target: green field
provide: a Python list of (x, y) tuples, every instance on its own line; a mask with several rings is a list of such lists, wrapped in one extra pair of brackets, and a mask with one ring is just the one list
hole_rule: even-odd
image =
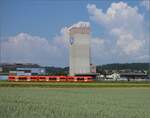
[(149, 118), (150, 114), (150, 87), (139, 88), (133, 87), (135, 88), (78, 88), (50, 88), (32, 87), (26, 88), (28, 87), (0, 87), (0, 118)]
[(80, 83), (76, 82), (78, 83), (72, 82), (74, 83), (58, 82), (14, 82), (4, 81), (0, 81), (0, 87), (34, 87), (49, 88), (57, 88), (55, 87), (60, 88), (97, 88), (112, 87), (120, 87), (118, 88), (123, 87), (123, 88), (126, 87), (150, 87), (150, 82), (100, 82), (84, 83)]

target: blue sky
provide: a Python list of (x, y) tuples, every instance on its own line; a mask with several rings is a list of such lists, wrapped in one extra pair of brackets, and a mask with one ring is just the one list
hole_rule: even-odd
[[(109, 1), (101, 0), (70, 0), (72, 1), (66, 0), (22, 0), (0, 0), (0, 38), (2, 43), (1, 62), (11, 62), (9, 63), (17, 62), (27, 62), (38, 63), (42, 65), (67, 66), (68, 64), (68, 51), (67, 47), (60, 45), (58, 40), (64, 40), (64, 33), (60, 32), (66, 27), (69, 27), (74, 24), (81, 21), (89, 22), (92, 30), (92, 37), (94, 43), (94, 40), (99, 42), (98, 49), (93, 48), (94, 53), (92, 57), (93, 63), (100, 64), (109, 63), (139, 62), (143, 62), (148, 61), (148, 49), (147, 51), (144, 44), (144, 48), (140, 45), (137, 44), (139, 48), (141, 47), (142, 49), (132, 49), (133, 53), (133, 57), (128, 54), (124, 57), (123, 55), (119, 56), (116, 54), (127, 52), (127, 49), (121, 52), (110, 52), (111, 48), (117, 47), (116, 51), (120, 49), (116, 45), (116, 41), (109, 33), (116, 28), (115, 26), (111, 27), (106, 26), (110, 23), (106, 23), (104, 26), (102, 23), (104, 19), (99, 18), (99, 16), (93, 16), (96, 14), (90, 12), (92, 9), (92, 5), (95, 5), (97, 7), (94, 9), (101, 9), (105, 15), (109, 7), (110, 8), (113, 3), (119, 4), (122, 1), (114, 0), (107, 0)], [(17, 39), (18, 38), (27, 37), (22, 40), (30, 39), (28, 41), (33, 38), (36, 43), (40, 48), (39, 44), (37, 44), (36, 39), (38, 36), (38, 40), (43, 39), (47, 44), (42, 44), (50, 46), (59, 52), (56, 54), (48, 53), (48, 49), (42, 49), (47, 51), (42, 56), (39, 51), (35, 56), (35, 52), (30, 51), (28, 52), (19, 48), (16, 44), (13, 44), (13, 40), (18, 41), (21, 45), (25, 45)], [(149, 11), (144, 4), (141, 3), (144, 1), (138, 0), (123, 0), (122, 2), (128, 6), (132, 8), (136, 7), (138, 8), (137, 13), (143, 16), (144, 20), (141, 23), (148, 24), (148, 20), (149, 16), (148, 15)], [(144, 25), (139, 26), (145, 34), (145, 37), (148, 33), (148, 26), (143, 27)], [(8, 46), (8, 45), (13, 47), (13, 49), (9, 49), (4, 46)], [(26, 47), (31, 47), (34, 43), (32, 44), (27, 44)], [(99, 20), (94, 20), (89, 17), (95, 17)], [(142, 52), (139, 52), (135, 54), (135, 52), (140, 50), (144, 50)], [(104, 50), (107, 51), (107, 55), (101, 53), (104, 53)], [(143, 58), (138, 60), (136, 56)], [(137, 42), (135, 38), (132, 43)], [(41, 58), (43, 60), (37, 60), (37, 58)], [(90, 7), (88, 9), (87, 6), (89, 3)], [(101, 47), (102, 42), (107, 42), (102, 45)], [(132, 17), (132, 13), (128, 15)], [(18, 53), (18, 50), (23, 51)], [(24, 58), (21, 53), (24, 53)], [(138, 40), (142, 41), (142, 38)], [(117, 36), (118, 38), (122, 36)], [(114, 40), (109, 40), (112, 38)], [(104, 46), (101, 50), (100, 48)], [(95, 52), (94, 50), (99, 50)], [(114, 45), (111, 47), (110, 45)], [(49, 49), (51, 52), (51, 48)], [(134, 21), (134, 15), (133, 18)], [(43, 56), (43, 58), (40, 57)]]
[[(110, 5), (113, 2), (118, 2), (118, 0), (108, 0), (106, 3), (105, 0), (94, 0), (96, 1), (90, 0), (70, 0), (72, 1), (66, 0), (16, 0), (1, 0), (0, 8), (1, 20), (1, 36), (4, 37), (15, 35), (20, 32), (27, 32), (31, 34), (36, 35), (42, 36), (51, 39), (51, 37), (57, 34), (62, 27), (71, 25), (72, 24), (81, 20), (83, 21), (87, 21), (89, 20), (89, 16), (86, 7), (86, 5), (90, 3), (98, 5), (96, 6), (100, 8), (101, 8), (105, 11)], [(95, 31), (91, 32), (95, 35), (99, 35), (98, 34), (103, 32), (103, 30), (98, 31), (97, 29), (99, 29), (95, 23), (91, 22), (93, 26), (92, 29)], [(128, 3), (132, 6), (139, 6), (139, 1), (137, 0), (133, 0), (131, 3), (131, 0), (123, 0)], [(142, 9), (141, 12), (143, 12)]]

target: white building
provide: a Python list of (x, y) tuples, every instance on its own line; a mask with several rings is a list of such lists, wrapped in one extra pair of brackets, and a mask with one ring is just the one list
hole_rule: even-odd
[(70, 50), (70, 54), (69, 65), (70, 69), (69, 71), (70, 75), (81, 74), (86, 74), (90, 73), (90, 56), (91, 58), (90, 51), (90, 28), (89, 23), (85, 22), (81, 22), (77, 25), (73, 25), (69, 30), (70, 36), (70, 42), (69, 46)]

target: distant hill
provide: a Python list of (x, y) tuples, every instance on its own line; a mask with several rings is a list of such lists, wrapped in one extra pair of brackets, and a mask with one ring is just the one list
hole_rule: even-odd
[(97, 69), (100, 70), (123, 70), (127, 69), (134, 70), (148, 70), (149, 68), (149, 63), (122, 63), (124, 64), (117, 63), (113, 63), (115, 64), (111, 64), (101, 65), (97, 66)]
[[(103, 70), (146, 70), (150, 69), (149, 67), (149, 63), (126, 63), (122, 64), (118, 63), (116, 63), (112, 64), (99, 65), (95, 68), (97, 68), (97, 72), (99, 72)], [(8, 64), (4, 63), (6, 64), (0, 64), (0, 65), (3, 69), (3, 72), (7, 72), (6, 73), (10, 71), (11, 70), (16, 70), (17, 67), (26, 67), (30, 68), (31, 67), (33, 68), (44, 67), (37, 64), (29, 64), (31, 63), (25, 64)], [(57, 67), (47, 66), (46, 68), (45, 66), (47, 74), (52, 75), (68, 75), (69, 73), (69, 67), (63, 67), (65, 68)]]
[(65, 68), (57, 67), (44, 67), (46, 68), (46, 72), (50, 73), (48, 74), (57, 75), (68, 75), (69, 71), (69, 67), (63, 67)]
[[(149, 63), (125, 63), (123, 64), (117, 63), (113, 64), (98, 65), (96, 68), (98, 73), (99, 72), (102, 70), (146, 70), (150, 69), (149, 67)], [(61, 68), (56, 67), (58, 68), (55, 67), (46, 67), (48, 72), (49, 72), (53, 73), (57, 75), (65, 73), (65, 75), (69, 73), (69, 67)]]

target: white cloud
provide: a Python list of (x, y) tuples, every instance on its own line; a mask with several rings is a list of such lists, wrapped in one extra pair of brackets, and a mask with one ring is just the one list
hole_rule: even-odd
[(112, 38), (110, 40), (111, 43), (113, 39), (116, 42), (113, 48), (113, 50), (116, 50), (116, 53), (122, 53), (126, 55), (134, 55), (140, 52), (145, 45), (146, 35), (145, 31), (144, 30), (144, 17), (138, 12), (138, 8), (129, 6), (128, 4), (123, 2), (118, 2), (120, 3), (112, 3), (108, 9), (104, 13), (102, 9), (98, 9), (95, 4), (88, 4), (87, 7), (90, 17), (91, 20), (103, 26), (107, 29), (108, 33)]
[(139, 52), (140, 48), (141, 49), (145, 42), (145, 40), (141, 40), (135, 39), (132, 33), (128, 32), (125, 31), (127, 30), (116, 29), (112, 29), (111, 33), (115, 36), (116, 36), (116, 46), (117, 46), (121, 49), (122, 49), (123, 52), (128, 55), (131, 55), (136, 53)]
[[(119, 28), (128, 29), (130, 31), (137, 30), (139, 27), (139, 32), (142, 27), (143, 29), (142, 25), (143, 27), (143, 20), (144, 20), (142, 15), (139, 13), (138, 12), (138, 8), (136, 7), (131, 7), (126, 4), (127, 3), (120, 2), (118, 3), (112, 3), (110, 7), (107, 10), (105, 14), (102, 10), (103, 9), (99, 9), (95, 6), (97, 5), (92, 5), (88, 4), (87, 7), (88, 11), (90, 15), (90, 19), (97, 22), (98, 23), (104, 26), (109, 29), (115, 28)], [(130, 29), (131, 27), (131, 30)]]
[[(120, 3), (112, 3), (110, 7), (107, 10), (105, 14), (102, 9), (99, 9), (95, 6), (97, 5), (92, 4), (88, 4), (87, 7), (88, 11), (90, 15), (90, 18), (100, 24), (105, 25), (105, 27), (111, 28), (116, 27), (127, 27), (131, 25), (131, 24), (135, 26), (134, 24), (143, 22), (143, 17), (142, 15), (138, 13), (138, 8), (136, 7), (131, 7), (127, 5), (127, 4), (123, 2), (118, 2)], [(135, 17), (137, 18), (134, 18)]]
[(92, 38), (92, 45), (96, 46), (100, 46), (104, 44), (104, 40), (100, 38), (96, 37), (97, 38)]
[[(14, 36), (10, 37), (9, 37), (5, 40), (3, 40), (1, 46), (2, 44), (2, 62), (11, 62), (9, 63), (17, 62), (24, 63), (22, 62), (29, 63), (27, 62), (38, 63), (44, 65), (50, 64), (48, 65), (63, 66), (67, 66), (69, 62), (68, 61), (69, 56), (68, 55), (69, 47), (68, 49), (69, 43), (69, 29), (73, 27), (81, 27), (83, 26), (90, 27), (90, 23), (89, 22), (85, 22), (81, 21), (79, 22), (78, 22), (69, 27), (65, 27), (61, 28), (60, 32), (54, 37), (50, 40), (38, 36), (34, 36), (30, 34), (26, 33), (20, 33)], [(91, 37), (91, 41), (92, 45), (91, 46), (94, 57), (96, 57), (97, 53), (101, 53), (102, 49), (103, 51), (104, 40), (100, 38), (96, 37), (96, 38)]]
[(24, 63), (28, 62), (44, 64), (51, 64), (55, 63), (56, 65), (57, 60), (59, 65), (59, 57), (60, 59), (62, 55), (63, 57), (62, 51), (63, 53), (63, 49), (62, 49), (57, 45), (59, 44), (54, 44), (53, 42), (48, 40), (44, 38), (42, 38), (38, 36), (33, 36), (27, 33), (20, 33), (15, 36), (10, 37), (6, 40), (2, 42), (2, 52), (1, 50), (2, 60), (4, 62), (22, 62), (20, 63), (26, 62)]
[[(111, 45), (113, 45), (112, 42), (99, 37), (91, 37), (91, 45), (92, 55), (95, 61), (96, 59), (98, 64), (101, 58), (106, 62), (112, 59), (114, 55), (113, 54), (117, 52), (117, 49), (122, 50), (125, 54), (129, 55), (137, 53), (144, 45), (145, 41), (143, 40), (144, 36), (143, 27), (143, 16), (138, 13), (138, 9), (137, 8), (133, 8), (122, 2), (118, 3), (113, 3), (108, 9), (106, 13), (105, 13), (100, 9), (96, 8), (96, 5), (87, 5), (88, 10), (90, 15), (90, 18), (106, 28), (108, 31), (108, 35), (111, 35), (115, 37), (116, 44), (117, 48), (116, 49)], [(83, 26), (90, 27), (90, 23), (81, 21), (76, 23), (69, 27), (63, 27), (57, 35), (50, 40), (38, 36), (34, 36), (27, 33), (20, 33), (15, 36), (9, 37), (8, 36), (7, 40), (3, 40), (1, 45), (2, 47), (2, 56), (1, 60), (4, 62), (29, 62), (42, 64), (47, 65), (64, 66), (68, 65), (68, 53), (69, 29), (73, 27), (81, 27)], [(144, 56), (140, 55), (140, 59), (148, 56)]]
[(54, 37), (54, 41), (52, 41), (56, 44), (60, 44), (60, 46), (64, 46), (64, 48), (68, 47), (69, 35), (69, 30), (74, 27), (90, 27), (90, 23), (88, 22), (86, 22), (80, 21), (68, 27), (65, 27), (60, 30), (60, 34), (59, 34)]
[(104, 39), (97, 37), (93, 38), (91, 40), (91, 51), (93, 60), (95, 58), (101, 57), (101, 53), (103, 53), (104, 49), (105, 42)]
[(67, 27), (65, 27), (61, 29), (59, 34), (57, 35), (53, 38), (53, 42), (55, 45), (59, 45), (60, 47), (67, 48), (69, 39), (69, 31)]
[(150, 0), (141, 0), (141, 5), (143, 6), (148, 10), (150, 10)]

